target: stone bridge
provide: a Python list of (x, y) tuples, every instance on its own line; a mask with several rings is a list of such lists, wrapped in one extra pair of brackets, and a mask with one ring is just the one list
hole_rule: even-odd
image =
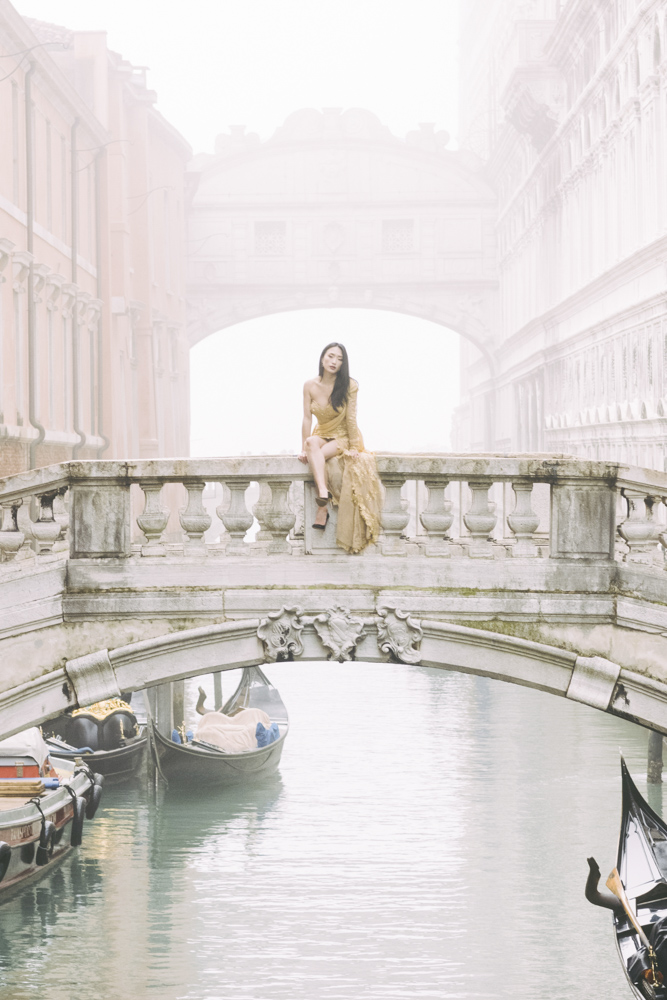
[(399, 662), (479, 673), (566, 696), (667, 733), (667, 574), (665, 570), (667, 473), (550, 455), (377, 455), (385, 492), (381, 540), (357, 557), (335, 548), (335, 515), (323, 535), (311, 530), (315, 496), (307, 469), (291, 456), (115, 462), (67, 462), (0, 481), (0, 651), (0, 734), (8, 734), (78, 704), (209, 671), (292, 658)]
[(191, 343), (245, 320), (286, 311), (319, 308), (359, 308), (391, 311), (422, 318), (459, 333), (481, 351), (489, 365), (484, 377), (493, 375), (493, 352), (497, 343), (499, 306), (495, 238), (497, 196), (484, 179), (481, 162), (470, 152), (448, 149), (449, 136), (424, 124), (400, 140), (371, 113), (364, 109), (297, 110), (265, 143), (239, 126), (217, 137), (215, 155), (199, 155), (191, 165), (188, 219), (188, 335)]

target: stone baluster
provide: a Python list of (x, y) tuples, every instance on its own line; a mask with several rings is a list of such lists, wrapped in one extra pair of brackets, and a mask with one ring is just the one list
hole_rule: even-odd
[(403, 536), (403, 532), (409, 521), (409, 512), (407, 508), (407, 502), (401, 497), (401, 491), (406, 480), (404, 476), (385, 475), (381, 478), (385, 489), (385, 497), (384, 504), (380, 519), (383, 531), (380, 542), (381, 551), (383, 555), (398, 555), (402, 556), (407, 554), (406, 540)]
[(294, 526), (296, 521), (296, 516), (290, 506), (289, 499), (289, 493), (291, 485), (291, 480), (282, 481), (270, 480), (271, 503), (264, 513), (264, 526), (271, 534), (271, 541), (268, 547), (268, 552), (272, 554), (291, 553), (291, 548), (287, 541), (287, 535)]
[(202, 495), (205, 485), (204, 481), (193, 480), (183, 482), (188, 495), (188, 502), (186, 507), (181, 510), (179, 517), (181, 526), (188, 536), (188, 540), (186, 544), (186, 552), (195, 550), (202, 555), (206, 552), (204, 537), (205, 533), (211, 525), (212, 519), (203, 506)]
[(57, 494), (53, 491), (38, 496), (39, 506), (39, 518), (31, 524), (35, 550), (39, 554), (44, 554), (52, 551), (55, 543), (61, 536), (61, 526), (55, 518), (54, 513), (54, 501)]
[(136, 523), (145, 536), (147, 541), (141, 548), (141, 556), (166, 556), (166, 550), (161, 540), (169, 519), (169, 509), (161, 504), (162, 483), (140, 483), (145, 497), (145, 505), (143, 511), (136, 519)]
[(473, 480), (468, 482), (468, 486), (472, 494), (472, 504), (463, 519), (466, 527), (470, 533), (471, 537), (468, 555), (473, 558), (492, 558), (494, 554), (494, 545), (489, 536), (496, 524), (497, 518), (495, 511), (496, 505), (494, 501), (489, 500), (488, 493), (492, 484), (487, 480)]
[(424, 484), (428, 492), (428, 504), (420, 515), (420, 522), (428, 534), (424, 552), (428, 556), (450, 556), (450, 540), (447, 534), (453, 523), (452, 501), (445, 499), (445, 491), (448, 485), (448, 480), (439, 478), (425, 480)]
[(0, 506), (0, 557), (3, 562), (7, 562), (15, 558), (25, 540), (25, 534), (19, 530), (17, 514), (23, 500), (4, 501)]
[(516, 540), (511, 550), (511, 556), (518, 558), (530, 558), (538, 556), (538, 548), (534, 540), (534, 534), (539, 525), (539, 517), (533, 510), (531, 504), (533, 485), (531, 480), (517, 480), (511, 483), (516, 499), (514, 510), (507, 516), (507, 523)]
[(244, 543), (245, 535), (252, 525), (253, 521), (253, 516), (246, 504), (245, 495), (250, 484), (250, 480), (230, 480), (224, 485), (229, 489), (230, 497), (228, 504), (223, 497), (222, 503), (216, 508), (216, 513), (223, 524), (229, 536), (225, 551), (229, 554), (238, 555), (247, 555), (250, 551), (249, 546)]
[(60, 527), (59, 541), (67, 539), (67, 534), (69, 527), (69, 511), (65, 499), (68, 491), (68, 487), (61, 487), (56, 493), (54, 497), (53, 510), (54, 518)]
[(305, 532), (305, 485), (303, 481), (297, 480), (291, 484), (289, 495), (291, 508), (295, 514), (295, 524), (291, 534), (293, 538), (303, 539)]
[(260, 530), (256, 533), (254, 546), (257, 551), (267, 550), (272, 540), (272, 535), (265, 523), (265, 518), (272, 504), (272, 499), (271, 488), (268, 481), (259, 481), (259, 498), (253, 506), (252, 511), (259, 524)]
[(654, 520), (653, 514), (654, 498), (646, 495), (643, 491), (636, 491), (629, 489), (623, 489), (622, 493), (626, 500), (628, 509), (628, 516), (618, 527), (618, 532), (628, 546), (628, 551), (623, 555), (623, 560), (627, 562), (647, 564), (653, 563), (660, 532), (660, 527)]

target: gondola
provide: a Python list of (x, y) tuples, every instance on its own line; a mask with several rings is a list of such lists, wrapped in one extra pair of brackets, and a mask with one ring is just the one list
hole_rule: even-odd
[(103, 778), (83, 764), (72, 761), (51, 761), (39, 729), (33, 728), (2, 742), (0, 746), (0, 903), (9, 897), (12, 892), (51, 870), (56, 863), (82, 842), (85, 820), (94, 818), (101, 798)]
[(221, 709), (222, 714), (232, 717), (244, 709), (253, 708), (262, 710), (277, 727), (279, 735), (270, 745), (238, 753), (227, 752), (207, 742), (185, 738), (184, 727), (180, 735), (181, 742), (174, 742), (175, 733), (169, 738), (159, 731), (153, 720), (149, 721), (151, 748), (159, 775), (170, 785), (212, 788), (238, 784), (268, 776), (277, 770), (288, 730), (288, 714), (277, 690), (258, 667), (245, 667), (238, 688)]
[(148, 740), (145, 726), (140, 725), (132, 708), (125, 700), (116, 698), (65, 714), (44, 725), (43, 730), (50, 756), (54, 759), (64, 760), (82, 758), (93, 771), (103, 775), (107, 784), (118, 784), (140, 775)]
[(633, 996), (642, 1000), (667, 1000), (667, 825), (640, 795), (622, 758), (622, 818), (616, 867), (606, 883), (612, 892), (599, 891), (600, 870), (594, 858), (588, 858), (589, 874), (585, 891), (586, 897), (592, 904), (613, 910), (614, 935), (619, 957)]

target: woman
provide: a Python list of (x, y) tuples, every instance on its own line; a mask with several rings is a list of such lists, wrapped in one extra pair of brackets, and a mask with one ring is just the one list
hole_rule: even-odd
[[(315, 480), (318, 510), (313, 527), (324, 530), (329, 517), (328, 504), (330, 500), (338, 506), (337, 543), (348, 552), (360, 552), (368, 543), (377, 541), (380, 530), (379, 516), (382, 505), (382, 492), (373, 454), (365, 451), (362, 437), (356, 422), (358, 383), (350, 378), (347, 351), (341, 343), (331, 343), (325, 347), (320, 356), (318, 376), (304, 384), (304, 411), (302, 429), (302, 450), (298, 460), (309, 465)], [(335, 459), (342, 459), (342, 480), (339, 487), (334, 471), (327, 463), (336, 464)], [(313, 415), (318, 422), (311, 433)]]

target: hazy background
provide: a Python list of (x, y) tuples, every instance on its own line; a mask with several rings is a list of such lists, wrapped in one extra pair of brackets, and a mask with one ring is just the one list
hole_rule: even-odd
[[(427, 120), (450, 132), (455, 145), (457, 123), (456, 0), (192, 0), (187, 4), (161, 0), (13, 0), (21, 14), (80, 30), (107, 30), (109, 46), (136, 65), (150, 66), (149, 85), (158, 92), (158, 108), (192, 145), (194, 152), (212, 151), (215, 135), (233, 124), (243, 124), (266, 140), (290, 113), (302, 107), (364, 107), (372, 111), (399, 137)], [(331, 339), (343, 341), (350, 352), (352, 373), (360, 382), (360, 426), (372, 450), (448, 450), (451, 409), (458, 400), (458, 336), (425, 321), (369, 310), (320, 310), (255, 319), (208, 338), (192, 351), (192, 454), (199, 455), (300, 450), (301, 385), (315, 374), (320, 349)], [(227, 365), (239, 374), (232, 388), (220, 393), (220, 375)]]

